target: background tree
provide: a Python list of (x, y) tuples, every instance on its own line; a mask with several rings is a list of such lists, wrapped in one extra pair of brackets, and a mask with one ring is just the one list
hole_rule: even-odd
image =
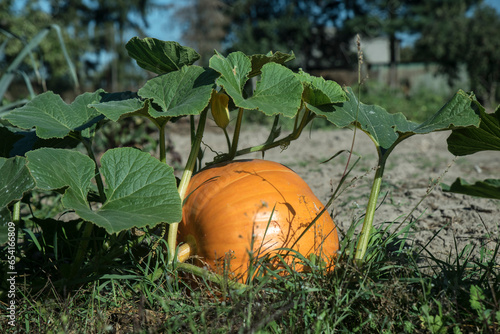
[(344, 67), (351, 65), (355, 58), (349, 50), (348, 43), (350, 37), (338, 29), (342, 26), (342, 21), (347, 11), (351, 14), (355, 12), (356, 2), (346, 0), (328, 1), (317, 0), (313, 1), (301, 0), (286, 1), (278, 0), (265, 1), (261, 0), (192, 0), (181, 12), (180, 19), (186, 22), (183, 36), (183, 40), (189, 43), (202, 54), (202, 59), (210, 58), (214, 49), (223, 50), (227, 52), (239, 50), (248, 54), (265, 53), (271, 50), (285, 52), (294, 51), (297, 58), (296, 65), (308, 70), (321, 68)]
[(390, 69), (387, 83), (391, 88), (395, 88), (398, 84), (397, 67), (398, 60), (399, 40), (398, 34), (410, 32), (412, 28), (410, 11), (412, 6), (417, 1), (379, 0), (370, 1), (362, 0), (358, 0), (357, 3), (358, 12), (351, 19), (347, 20), (343, 28), (354, 33), (357, 33), (366, 38), (387, 37), (389, 41), (389, 63)]
[(184, 42), (195, 49), (201, 55), (200, 63), (207, 67), (209, 59), (214, 54), (214, 50), (221, 50), (223, 41), (226, 35), (226, 29), (229, 23), (229, 19), (225, 14), (224, 10), (225, 4), (219, 0), (193, 0), (182, 3), (182, 6), (176, 9), (176, 21), (181, 24), (184, 28), (182, 37)]
[(442, 1), (439, 6), (433, 1), (426, 1), (419, 9), (421, 13), (419, 25), (421, 34), (415, 45), (415, 60), (427, 62), (437, 62), (440, 66), (440, 71), (448, 76), (451, 82), (456, 80), (460, 71), (460, 67), (464, 66), (469, 77), (471, 88), (481, 101), (494, 107), (495, 100), (498, 101), (498, 83), (500, 79), (500, 34), (500, 15), (491, 7), (484, 5), (479, 5), (480, 1)]
[[(42, 29), (52, 23), (60, 26), (64, 36), (64, 41), (71, 58), (77, 66), (80, 79), (85, 90), (93, 90), (97, 85), (111, 91), (119, 91), (136, 85), (138, 80), (143, 77), (142, 71), (137, 70), (132, 59), (128, 57), (124, 47), (126, 35), (131, 33), (145, 37), (142, 28), (148, 25), (147, 14), (149, 10), (166, 10), (168, 5), (154, 5), (148, 0), (120, 0), (116, 1), (94, 0), (73, 0), (57, 1), (27, 0), (22, 7), (14, 0), (5, 0), (0, 3), (0, 45), (3, 45), (3, 50), (0, 54), (0, 68), (5, 68), (26, 44)], [(26, 59), (21, 69), (28, 73), (33, 73), (33, 60), (47, 84), (39, 88), (43, 91), (47, 87), (59, 93), (66, 91), (71, 85), (68, 79), (66, 63), (57, 38), (45, 38), (33, 54), (33, 59)]]

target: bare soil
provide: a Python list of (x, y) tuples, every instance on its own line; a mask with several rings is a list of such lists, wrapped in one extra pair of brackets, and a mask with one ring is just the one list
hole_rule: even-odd
[[(500, 238), (500, 201), (444, 192), (439, 184), (451, 184), (458, 177), (465, 178), (469, 182), (500, 177), (500, 155), (496, 152), (483, 152), (464, 157), (454, 157), (447, 149), (446, 139), (450, 131), (412, 136), (395, 148), (388, 160), (374, 225), (380, 228), (396, 221), (391, 230), (413, 223), (409, 244), (417, 248), (424, 246), (432, 254), (441, 258), (456, 257), (456, 249), (460, 251), (471, 245), (494, 249)], [(344, 153), (326, 163), (322, 163), (339, 151), (351, 149), (354, 131), (349, 129), (333, 129), (304, 132), (298, 140), (291, 142), (286, 149), (278, 147), (266, 152), (263, 158), (281, 163), (291, 168), (306, 181), (320, 200), (325, 203), (329, 200), (340, 181), (346, 165), (348, 154)], [(358, 130), (356, 134), (351, 165), (360, 156), (361, 158), (342, 187), (343, 191), (334, 201), (330, 211), (342, 236), (352, 224), (361, 219), (365, 211), (377, 161), (377, 154), (374, 145), (366, 134)], [(224, 134), (211, 121), (202, 141), (205, 154), (204, 161), (211, 161), (217, 152), (228, 152)], [(190, 142), (189, 134), (186, 130), (169, 134), (175, 150), (180, 153), (181, 164), (176, 172), (179, 177), (188, 154)], [(269, 129), (256, 126), (241, 133), (239, 148), (262, 144), (267, 138)], [(240, 158), (262, 158), (262, 153), (254, 153)], [(437, 187), (431, 186), (437, 182)]]

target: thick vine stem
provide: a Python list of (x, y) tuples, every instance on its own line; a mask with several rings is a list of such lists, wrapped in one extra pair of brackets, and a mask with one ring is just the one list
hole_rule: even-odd
[(90, 158), (94, 161), (95, 165), (95, 179), (98, 190), (101, 203), (104, 203), (106, 200), (106, 196), (105, 194), (103, 181), (101, 175), (96, 158), (94, 154), (91, 146), (91, 142), (87, 139), (85, 138), (81, 138), (81, 140), (85, 147)]
[(237, 156), (251, 153), (256, 152), (269, 150), (269, 149), (283, 145), (287, 145), (291, 141), (298, 139), (306, 125), (315, 117), (310, 116), (310, 111), (306, 110), (303, 116), (300, 124), (298, 128), (294, 129), (294, 131), (287, 136), (277, 141), (270, 143), (256, 146), (243, 149), (236, 152), (235, 156)]
[[(17, 224), (20, 222), (20, 207), (21, 201), (16, 201), (14, 204), (13, 208), (13, 212), (12, 217), (14, 223)], [(16, 235), (16, 239), (17, 241), (17, 237)], [(16, 230), (17, 232), (17, 229)]]
[(368, 245), (372, 230), (374, 217), (377, 204), (377, 200), (380, 193), (381, 186), (385, 163), (379, 165), (376, 171), (370, 194), (370, 195), (363, 224), (356, 249), (355, 260), (357, 264), (362, 264)]
[(376, 145), (378, 152), (379, 160), (375, 174), (366, 211), (364, 220), (361, 232), (356, 249), (355, 262), (359, 265), (363, 264), (372, 230), (375, 213), (377, 206), (377, 200), (379, 196), (386, 163), (388, 157), (394, 148), (402, 141), (410, 137), (412, 135), (402, 136), (397, 140), (387, 149), (381, 148), (374, 138), (369, 135)]
[[(196, 161), (203, 136), (206, 121), (207, 113), (207, 108), (201, 114), (195, 138), (192, 144), (190, 154), (184, 170), (181, 179), (180, 183), (178, 187), (178, 192), (182, 202), (184, 200), (189, 183), (195, 167)], [(178, 226), (179, 222), (177, 222), (169, 225), (167, 240), (168, 245), (169, 249), (169, 262), (172, 262), (175, 256), (175, 252), (177, 237)]]
[(230, 152), (229, 153), (228, 160), (231, 160), (236, 156), (238, 143), (241, 129), (241, 125), (243, 114), (244, 109), (243, 108), (239, 108), (236, 124), (235, 129), (233, 135), (233, 140), (231, 146)]
[(228, 147), (228, 151), (231, 151), (231, 141), (230, 139), (227, 131), (226, 128), (224, 128), (222, 129), (225, 136)]
[(160, 160), (162, 163), (166, 163), (166, 141), (165, 126), (161, 126), (160, 128), (159, 126), (159, 156)]

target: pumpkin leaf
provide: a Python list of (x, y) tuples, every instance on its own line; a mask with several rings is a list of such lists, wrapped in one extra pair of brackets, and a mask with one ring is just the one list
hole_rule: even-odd
[(243, 91), (245, 84), (248, 80), (252, 65), (249, 57), (240, 51), (231, 53), (226, 58), (215, 50), (215, 54), (209, 61), (209, 67), (220, 73), (220, 77), (217, 80), (217, 84), (224, 87), (226, 93), (232, 97), (235, 102), (238, 97), (242, 97)]
[(146, 100), (142, 100), (138, 98), (131, 98), (123, 100), (113, 100), (89, 105), (91, 106), (111, 120), (116, 121), (120, 120), (124, 118), (136, 115), (148, 116), (149, 104)]
[(183, 46), (176, 42), (172, 41), (163, 41), (153, 38), (149, 38), (139, 39), (138, 37), (134, 37), (129, 40), (125, 46), (128, 52), (129, 56), (136, 60), (137, 64), (144, 69), (157, 74), (163, 74), (178, 70), (187, 65), (191, 65), (199, 59), (200, 55), (193, 49), (189, 47)]
[(257, 109), (270, 116), (281, 114), (290, 118), (295, 116), (301, 105), (301, 99), (303, 88), (299, 80), (294, 75), (292, 71), (281, 65), (274, 63), (268, 63), (262, 67), (261, 80), (257, 82), (256, 90), (250, 98), (240, 100), (239, 103), (235, 101), (238, 106), (247, 109)]
[(482, 181), (478, 181), (473, 184), (471, 184), (461, 178), (457, 178), (451, 186), (445, 184), (441, 184), (443, 191), (447, 192), (451, 192), (463, 194), (473, 196), (494, 199), (500, 199), (500, 179), (486, 179)]
[(34, 188), (35, 187), (35, 183), (26, 166), (26, 158), (17, 156), (9, 159), (4, 158), (0, 158), (0, 208), (2, 208), (17, 200), (21, 199), (24, 193)]
[(467, 155), (482, 151), (492, 150), (493, 151), (500, 151), (500, 106), (495, 113), (490, 114), (486, 113), (484, 108), (478, 104), (481, 122), (478, 128), (466, 128), (453, 130), (447, 140), (448, 146), (448, 150), (453, 154), (459, 156)]
[[(85, 93), (79, 96), (69, 105), (64, 102), (60, 96), (50, 91), (39, 95), (34, 98), (23, 107), (15, 109), (8, 113), (5, 117), (9, 122), (18, 127), (25, 129), (35, 128), (37, 136), (43, 139), (56, 138), (63, 138), (68, 135), (71, 131), (81, 131), (89, 128), (102, 118), (102, 115), (88, 105), (99, 101), (104, 91), (100, 90), (93, 93)], [(90, 134), (81, 133), (86, 137)]]
[(251, 63), (251, 70), (248, 75), (248, 77), (253, 77), (261, 74), (261, 67), (268, 63), (272, 62), (280, 64), (283, 64), (296, 58), (292, 50), (290, 54), (279, 52), (279, 51), (274, 53), (270, 51), (266, 55), (260, 54), (255, 54), (250, 57)]
[(218, 75), (215, 71), (197, 66), (185, 66), (179, 70), (151, 79), (139, 90), (138, 95), (143, 98), (151, 100), (163, 110), (157, 111), (150, 107), (148, 111), (153, 118), (164, 117), (173, 117), (189, 115), (198, 115), (207, 107), (210, 100), (213, 88), (215, 88), (215, 80)]
[(218, 71), (221, 75), (217, 80), (217, 84), (224, 87), (227, 94), (231, 96), (235, 105), (238, 107), (251, 110), (256, 109), (270, 116), (281, 114), (288, 117), (294, 117), (301, 105), (302, 87), (300, 80), (296, 78), (293, 72), (287, 68), (279, 64), (271, 62), (262, 66), (261, 71), (261, 79), (257, 83), (256, 89), (251, 97), (245, 98), (243, 93), (243, 89), (248, 79), (251, 68), (251, 59), (240, 52), (230, 53), (227, 59), (218, 53), (210, 59), (210, 67)]
[(308, 108), (316, 114), (325, 117), (332, 123), (339, 127), (356, 126), (368, 134), (378, 148), (385, 152), (402, 140), (416, 134), (424, 134), (436, 131), (455, 129), (461, 127), (478, 126), (480, 121), (471, 105), (475, 101), (475, 97), (459, 90), (451, 100), (447, 103), (434, 115), (426, 121), (420, 124), (407, 120), (405, 116), (401, 113), (391, 114), (381, 107), (376, 105), (366, 105), (358, 101), (351, 88), (346, 89), (348, 101), (337, 104), (330, 104), (315, 106), (308, 104)]
[(346, 101), (347, 96), (346, 93), (339, 84), (333, 81), (325, 79), (321, 77), (315, 77), (301, 70), (294, 75), (301, 81), (304, 87), (302, 98), (306, 105), (319, 106), (329, 104), (338, 103)]
[(175, 178), (171, 167), (162, 163), (147, 153), (131, 148), (120, 148), (109, 150), (101, 157), (101, 172), (107, 186), (105, 190), (106, 200), (100, 208), (94, 211), (87, 201), (87, 196), (94, 173), (95, 166), (92, 160), (79, 152), (73, 151), (44, 148), (27, 153), (28, 167), (34, 177), (39, 188), (50, 190), (65, 189), (62, 203), (68, 209), (73, 209), (81, 218), (104, 228), (109, 233), (116, 233), (134, 227), (153, 226), (161, 222), (172, 223), (181, 219), (181, 203), (177, 190)]
[(28, 162), (27, 166), (35, 180), (37, 187), (44, 190), (56, 190), (65, 189), (65, 193), (62, 199), (63, 206), (69, 209), (82, 210), (88, 209), (87, 194), (90, 188), (91, 180), (94, 176), (95, 172), (95, 166), (93, 161), (88, 157), (80, 152), (61, 149), (45, 148), (31, 151), (26, 154)]

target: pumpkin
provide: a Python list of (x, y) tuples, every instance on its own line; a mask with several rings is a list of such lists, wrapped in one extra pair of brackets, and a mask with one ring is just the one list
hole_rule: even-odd
[[(192, 177), (186, 193), (187, 197), (183, 207), (183, 218), (179, 226), (178, 240), (187, 247), (181, 249), (179, 257), (183, 259), (192, 254), (202, 261), (197, 264), (208, 265), (215, 273), (228, 275), (232, 278), (244, 280), (248, 277), (248, 273), (251, 257), (256, 258), (278, 254), (284, 255), (288, 252), (281, 248), (290, 248), (307, 257), (314, 253), (315, 259), (320, 259), (332, 268), (339, 244), (336, 226), (326, 211), (307, 229), (323, 207), (321, 203), (303, 179), (292, 170), (279, 163), (262, 160), (237, 160), (212, 166), (199, 172)], [(284, 257), (287, 264), (292, 264), (294, 257), (290, 251), (288, 256)], [(299, 263), (295, 268), (299, 270), (304, 269)]]

